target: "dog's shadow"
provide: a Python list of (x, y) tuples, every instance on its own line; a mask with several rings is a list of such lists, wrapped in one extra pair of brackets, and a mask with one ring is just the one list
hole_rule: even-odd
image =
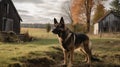
[[(53, 46), (49, 47), (51, 48), (56, 51), (50, 52), (45, 52), (46, 54), (47, 55), (51, 57), (51, 58), (55, 60), (56, 64), (56, 65), (51, 66), (54, 67), (67, 67), (67, 65), (63, 65), (64, 55), (63, 56), (63, 51), (60, 46)], [(120, 65), (113, 64), (107, 63), (104, 61), (104, 58), (102, 58), (96, 55), (93, 55), (92, 62), (92, 67), (120, 67)], [(85, 63), (87, 62), (83, 62), (84, 58), (84, 57), (81, 53), (77, 52), (74, 53), (75, 57), (74, 55), (75, 59), (74, 57), (74, 62), (72, 67), (91, 67), (87, 64)]]
[[(57, 67), (67, 67), (67, 65), (63, 65), (63, 58), (64, 60), (63, 49), (62, 51), (61, 47), (57, 46), (52, 46), (49, 48), (53, 48), (52, 49), (56, 51), (54, 52), (45, 52), (47, 56), (48, 55), (49, 56), (56, 61), (57, 65)], [(75, 56), (74, 62), (72, 67), (89, 67), (88, 63), (87, 65), (86, 62), (83, 62), (83, 58), (84, 58), (82, 54), (75, 52), (74, 55), (75, 55), (74, 58)], [(95, 61), (95, 63), (104, 62), (96, 56), (92, 55), (94, 56), (92, 59), (93, 64)]]

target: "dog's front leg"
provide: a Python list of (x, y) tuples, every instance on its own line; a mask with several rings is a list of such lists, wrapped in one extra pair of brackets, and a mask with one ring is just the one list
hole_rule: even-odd
[(68, 63), (68, 51), (67, 50), (63, 50), (64, 54), (64, 65), (67, 65)]
[(70, 57), (69, 61), (70, 59), (69, 66), (70, 67), (72, 67), (74, 56), (74, 50), (73, 48), (70, 52)]
[(70, 62), (73, 63), (74, 55), (74, 51), (73, 49), (70, 53)]

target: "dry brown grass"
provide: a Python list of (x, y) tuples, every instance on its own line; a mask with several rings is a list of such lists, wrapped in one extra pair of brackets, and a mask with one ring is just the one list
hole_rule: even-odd
[[(7, 67), (7, 66), (12, 64), (15, 67), (14, 65), (24, 67), (25, 63), (29, 64), (27, 65), (32, 64), (39, 65), (43, 63), (44, 64), (49, 62), (48, 66), (45, 67), (60, 67), (61, 63), (63, 63), (63, 55), (62, 51), (60, 47), (60, 45), (55, 35), (51, 33), (46, 33), (46, 30), (44, 29), (26, 28), (21, 28), (22, 32), (27, 31), (28, 31), (30, 35), (39, 38), (36, 40), (31, 42), (19, 43), (4, 43), (0, 42), (0, 67)], [(94, 35), (88, 35), (91, 37), (93, 52), (94, 57), (95, 57), (101, 61), (93, 61), (92, 64), (93, 67), (119, 67), (120, 65), (120, 39), (118, 38), (100, 38), (94, 37)], [(86, 65), (87, 64), (83, 62), (84, 58), (83, 54), (80, 52), (76, 51), (75, 54), (75, 58), (73, 67), (85, 67)], [(34, 64), (33, 60), (34, 61), (36, 62)], [(32, 62), (30, 62), (31, 60)], [(39, 62), (40, 60), (40, 64)], [(42, 60), (44, 61), (41, 61)], [(51, 66), (52, 65), (54, 66)]]

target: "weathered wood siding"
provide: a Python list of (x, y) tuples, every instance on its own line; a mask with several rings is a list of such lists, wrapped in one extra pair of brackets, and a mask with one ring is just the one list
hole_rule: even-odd
[(104, 20), (103, 18), (99, 23), (99, 32), (120, 32), (120, 17), (115, 16), (113, 13), (111, 13), (105, 17), (104, 16)]
[[(20, 33), (20, 25), (21, 19), (12, 1), (10, 0), (2, 0), (0, 3), (0, 31), (13, 31), (18, 34)], [(11, 20), (13, 21), (8, 21)], [(9, 25), (9, 26), (8, 27), (8, 25)]]

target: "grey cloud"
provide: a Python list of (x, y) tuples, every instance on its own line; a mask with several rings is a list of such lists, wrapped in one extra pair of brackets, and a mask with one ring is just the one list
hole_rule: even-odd
[(29, 21), (31, 18), (33, 20), (34, 17), (29, 15), (24, 14), (22, 15), (21, 16), (23, 20), (23, 22)]
[(25, 3), (44, 3), (44, 1), (42, 0), (13, 0), (14, 2)]
[(25, 15), (21, 15), (22, 17), (27, 18), (33, 18), (34, 16), (27, 15), (23, 14)]
[(18, 8), (18, 12), (21, 13), (28, 13), (30, 11), (19, 9)]
[(51, 21), (51, 19), (46, 17), (41, 17), (35, 16), (25, 15), (25, 14), (20, 16), (24, 19), (23, 22), (32, 23), (44, 23), (45, 22), (46, 23)]
[[(61, 10), (62, 4), (67, 0), (13, 0), (17, 7), (16, 7), (18, 10), (23, 20), (23, 22), (29, 22), (36, 23), (34, 22), (38, 23), (47, 22), (45, 23), (50, 22), (53, 20), (54, 16), (55, 17), (59, 19), (63, 14), (62, 9)], [(26, 4), (31, 4), (31, 2), (33, 6), (30, 8), (35, 8), (36, 9), (32, 11), (32, 9), (31, 10), (26, 8), (22, 8), (24, 7), (28, 6), (26, 7), (30, 6)], [(23, 6), (24, 3), (26, 6)], [(22, 2), (22, 6), (21, 4)]]
[(50, 18), (42, 17), (38, 17), (40, 21), (41, 22), (45, 22), (45, 19), (47, 23), (48, 22), (52, 20)]

